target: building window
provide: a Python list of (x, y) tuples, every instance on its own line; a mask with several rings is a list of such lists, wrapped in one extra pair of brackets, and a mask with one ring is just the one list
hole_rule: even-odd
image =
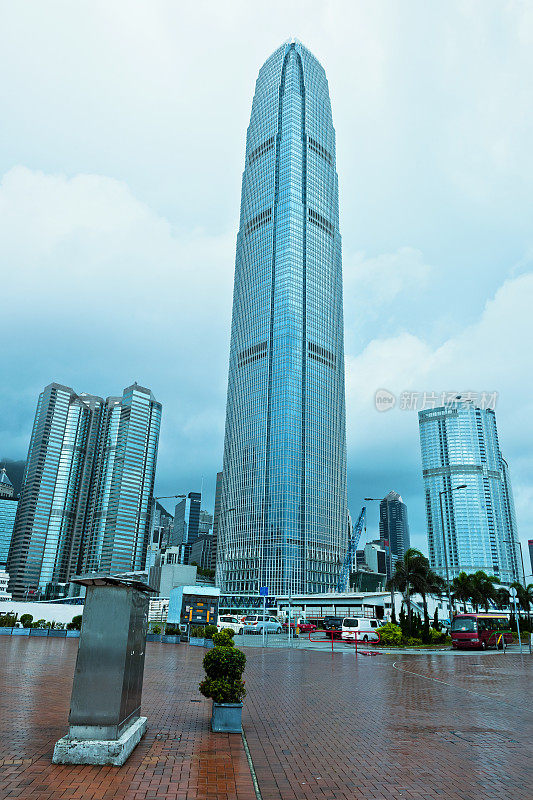
[(246, 236), (261, 227), (271, 222), (272, 216), (272, 212), (271, 208), (268, 208), (258, 214), (245, 224), (245, 228), (244, 232)]
[(319, 362), (334, 369), (336, 366), (336, 359), (333, 353), (332, 353), (325, 348), (310, 341), (308, 341), (308, 353), (310, 357)]
[(257, 147), (249, 154), (248, 159), (249, 164), (251, 165), (260, 158), (266, 153), (273, 149), (274, 145), (275, 138), (276, 137), (272, 136)]
[(308, 215), (309, 221), (317, 226), (332, 237), (334, 237), (335, 232), (335, 228), (333, 224), (327, 219), (323, 216), (317, 212), (310, 208), (308, 210)]
[(238, 362), (239, 366), (243, 366), (263, 358), (267, 352), (268, 346), (266, 341), (249, 347), (241, 351), (238, 356)]
[(331, 154), (318, 142), (313, 138), (309, 136), (308, 139), (308, 145), (310, 150), (316, 154), (322, 157), (329, 165), (333, 167), (333, 158)]

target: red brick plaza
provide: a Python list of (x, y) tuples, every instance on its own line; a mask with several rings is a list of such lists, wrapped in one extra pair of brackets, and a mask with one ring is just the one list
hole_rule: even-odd
[(247, 648), (245, 731), (257, 782), (257, 792), (241, 736), (209, 733), (210, 703), (197, 692), (204, 650), (184, 645), (148, 643), (142, 711), (148, 718), (148, 732), (123, 768), (55, 766), (50, 763), (54, 744), (66, 731), (77, 640), (0, 637), (0, 799), (82, 800), (233, 800), (399, 800), (532, 800), (533, 683), (530, 656), (486, 654), (354, 657), (353, 653), (329, 653), (298, 650)]

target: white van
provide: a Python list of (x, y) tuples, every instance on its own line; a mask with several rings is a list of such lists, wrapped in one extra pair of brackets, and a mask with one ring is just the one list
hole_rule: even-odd
[(360, 617), (352, 617), (350, 618), (342, 618), (341, 639), (349, 641), (354, 641), (357, 633), (357, 641), (366, 643), (380, 640), (374, 631), (380, 627), (380, 622), (376, 619)]
[(243, 625), (239, 618), (235, 616), (229, 615), (222, 615), (218, 617), (217, 627), (219, 631), (225, 628), (228, 628), (232, 630), (237, 634), (242, 634), (243, 630)]

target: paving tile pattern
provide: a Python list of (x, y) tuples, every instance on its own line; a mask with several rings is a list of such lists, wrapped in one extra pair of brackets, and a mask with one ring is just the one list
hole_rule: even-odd
[(148, 644), (143, 697), (143, 712), (149, 719), (147, 733), (123, 767), (105, 767), (53, 765), (51, 761), (55, 741), (66, 733), (73, 673), (77, 649), (77, 640), (11, 639), (0, 637), (0, 799), (37, 800), (240, 800), (257, 800), (247, 759), (240, 735), (212, 734), (209, 729), (210, 702), (201, 697), (196, 689), (202, 672), (201, 660), (205, 652), (202, 648), (157, 644)]
[[(530, 657), (477, 654), (455, 656), (371, 657), (293, 650), (249, 648), (245, 677), (248, 693), (245, 703), (244, 726), (263, 800), (495, 800), (532, 800), (531, 750), (533, 677)], [(51, 765), (54, 742), (65, 733), (77, 640), (15, 639), (0, 638), (0, 799), (85, 800), (256, 800), (252, 779), (240, 735), (211, 734), (209, 730), (210, 704), (197, 693), (204, 650), (183, 645), (148, 644), (142, 709), (149, 719), (149, 730), (124, 767), (79, 767)]]
[(347, 655), (287, 651), (267, 651), (254, 660), (247, 683), (252, 684), (247, 702), (246, 732), (263, 800), (400, 800), (502, 800), (533, 800), (531, 735), (533, 731), (533, 677), (531, 657), (477, 654), (401, 657)]

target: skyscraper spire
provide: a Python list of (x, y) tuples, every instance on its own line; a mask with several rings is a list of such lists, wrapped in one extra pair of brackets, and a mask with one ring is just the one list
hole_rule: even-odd
[(274, 595), (333, 590), (347, 544), (345, 399), (341, 251), (334, 133), (327, 80), (322, 66), (300, 42), (291, 41), (274, 52), (259, 71), (248, 130), (237, 245), (219, 539), (217, 580), (226, 591), (256, 593), (263, 584)]

